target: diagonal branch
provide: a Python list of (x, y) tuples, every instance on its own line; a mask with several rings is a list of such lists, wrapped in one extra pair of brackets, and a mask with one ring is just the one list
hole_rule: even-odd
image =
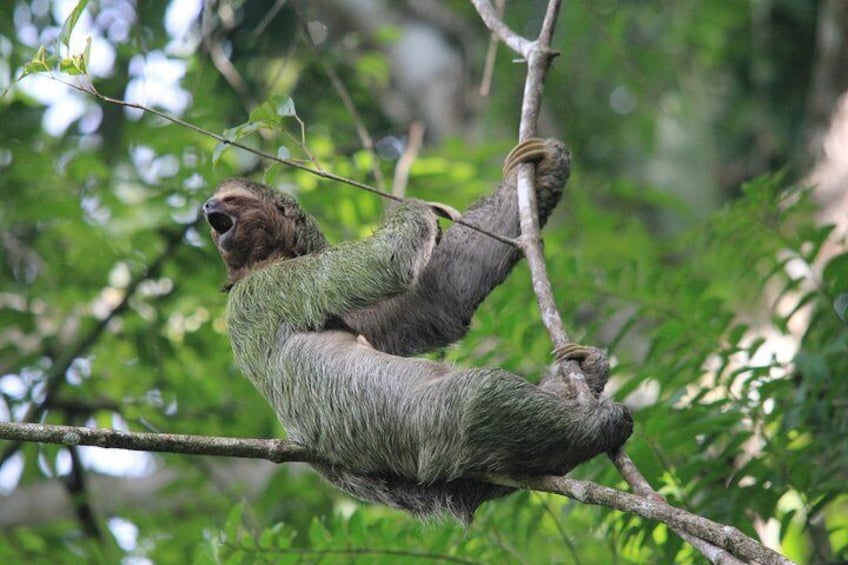
[[(491, 31), (526, 60), (528, 68), (525, 82), (519, 129), (519, 142), (535, 137), (540, 110), (544, 80), (552, 59), (558, 54), (549, 47), (560, 8), (560, 0), (551, 0), (548, 5), (539, 38), (533, 42), (522, 38), (506, 26), (498, 17), (489, 0), (471, 0), (481, 17)], [(555, 352), (568, 344), (569, 338), (557, 308), (542, 249), (534, 186), (534, 165), (530, 163), (521, 163), (518, 168), (517, 186), (521, 231), (519, 245), (527, 260), (543, 324), (548, 332)], [(561, 366), (566, 381), (579, 401), (588, 401), (592, 395), (581, 370), (576, 362), (570, 361)]]
[(489, 0), (471, 0), (473, 5), (488, 29), (493, 33), (505, 44), (517, 53), (525, 57), (530, 46), (531, 42), (515, 33), (507, 26), (503, 22), (492, 5)]
[(404, 197), (411, 167), (417, 157), (418, 153), (422, 146), (425, 129), (425, 125), (419, 121), (414, 121), (409, 125), (408, 136), (408, 140), (405, 150), (397, 162), (393, 179), (391, 193), (398, 197)]
[[(471, 0), (488, 29), (526, 60), (528, 67), (521, 110), (519, 142), (534, 137), (536, 132), (544, 80), (553, 58), (558, 54), (550, 46), (562, 0), (549, 0), (539, 37), (534, 42), (524, 39), (510, 29), (498, 16), (489, 0)], [(537, 219), (534, 185), (534, 164), (524, 163), (518, 167), (518, 198), (522, 235), (519, 239), (519, 244), (527, 260), (543, 323), (550, 336), (555, 352), (570, 342), (556, 305), (542, 250), (540, 231)], [(665, 523), (714, 563), (737, 565), (741, 562), (733, 556), (747, 557), (722, 544), (718, 547), (680, 521), (664, 519)], [(650, 485), (622, 448), (609, 455), (617, 468), (641, 501), (655, 502), (664, 500)], [(576, 362), (570, 361), (561, 366), (563, 376), (573, 389), (578, 400), (589, 400), (591, 393), (582, 372)], [(666, 507), (676, 512), (686, 512), (668, 505), (663, 502)], [(719, 547), (727, 547), (734, 555), (729, 555)], [(762, 547), (753, 540), (743, 536), (752, 543)]]
[(700, 542), (696, 547), (714, 563), (728, 564), (755, 563), (774, 565), (789, 565), (794, 562), (775, 551), (760, 544), (734, 527), (721, 524), (679, 508), (670, 505), (662, 500), (646, 498), (591, 482), (563, 477), (546, 476), (532, 479), (518, 483), (522, 487), (540, 491), (559, 494), (587, 504), (599, 505), (634, 514), (646, 519), (655, 520), (666, 524), (675, 531), (692, 532), (692, 537)]
[[(333, 67), (322, 58), (320, 64), (325, 74), (345, 107), (351, 119), (357, 134), (363, 147), (371, 156), (371, 171), (374, 177), (378, 189), (385, 192), (385, 180), (379, 164), (379, 159), (375, 151), (375, 144), (362, 118), (355, 105), (348, 89)], [(313, 44), (313, 52), (316, 50)]]

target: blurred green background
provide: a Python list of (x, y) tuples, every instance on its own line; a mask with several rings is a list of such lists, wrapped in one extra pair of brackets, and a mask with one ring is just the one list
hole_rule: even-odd
[[(223, 177), (250, 176), (294, 193), (335, 241), (365, 236), (379, 222), (384, 203), (372, 194), (259, 160), (240, 150), (217, 151), (214, 140), (149, 114), (106, 103), (62, 84), (88, 80), (51, 70), (21, 75), (43, 45), (47, 55), (79, 55), (91, 37), (87, 75), (100, 93), (155, 108), (275, 154), (314, 158), (327, 170), (374, 185), (389, 186), (411, 121), (426, 125), (425, 144), (412, 167), (406, 194), (462, 208), (498, 183), (502, 158), (515, 143), (525, 68), (500, 45), (489, 84), (484, 78), (490, 38), (469, 2), (454, 0), (391, 2), (220, 0), (91, 1), (83, 10), (65, 49), (59, 31), (76, 4), (72, 1), (16, 0), (0, 9), (0, 419), (241, 437), (282, 437), (285, 432), (233, 362), (224, 326), (223, 266), (195, 212)], [(560, 310), (574, 339), (609, 348), (615, 364), (609, 393), (635, 409), (636, 430), (627, 450), (652, 484), (674, 504), (738, 528), (802, 563), (848, 561), (848, 327), (848, 255), (846, 249), (848, 154), (848, 4), (842, 0), (662, 1), (565, 2), (554, 43), (561, 52), (546, 79), (539, 134), (565, 139), (575, 156), (569, 190), (545, 231), (545, 251)], [(485, 505), (469, 529), (450, 522), (422, 524), (392, 509), (360, 504), (330, 488), (305, 466), (26, 444), (0, 443), (0, 561), (8, 563), (244, 563), (701, 563), (706, 561), (662, 525), (553, 496), (523, 492)], [(498, 365), (537, 380), (551, 356), (524, 265), (481, 306), (468, 337), (437, 356), (465, 366)], [(507, 2), (506, 22), (528, 38), (537, 35), (545, 2)], [(276, 126), (247, 134), (266, 100), (289, 101)], [(599, 458), (572, 474), (624, 487), (607, 459)], [(364, 148), (357, 125), (371, 134), (379, 158)]]

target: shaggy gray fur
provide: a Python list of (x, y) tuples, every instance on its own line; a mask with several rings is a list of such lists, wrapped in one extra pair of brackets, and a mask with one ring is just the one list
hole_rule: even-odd
[[(227, 316), (233, 350), (243, 371), (272, 406), (291, 439), (311, 448), (328, 463), (314, 466), (331, 482), (357, 497), (398, 507), (420, 516), (449, 513), (468, 523), (479, 504), (509, 493), (511, 489), (474, 479), (483, 474), (522, 476), (565, 473), (580, 463), (623, 444), (632, 432), (632, 421), (626, 408), (598, 396), (587, 405), (556, 395), (557, 386), (535, 386), (518, 376), (496, 368), (463, 369), (436, 362), (400, 356), (444, 346), (462, 337), (477, 306), (506, 276), (519, 257), (517, 250), (456, 224), (438, 241), (437, 220), (428, 205), (412, 201), (395, 208), (371, 238), (329, 247), (314, 221), (290, 198), (247, 180), (227, 180), (203, 208), (229, 270), (231, 287)], [(519, 235), (514, 172), (492, 195), (474, 205), (462, 216), (468, 221), (507, 236)], [(549, 139), (536, 171), (540, 218), (543, 223), (559, 199), (569, 171), (568, 153), (561, 143)], [(601, 392), (609, 368), (599, 351), (587, 347), (579, 358), (595, 393)]]

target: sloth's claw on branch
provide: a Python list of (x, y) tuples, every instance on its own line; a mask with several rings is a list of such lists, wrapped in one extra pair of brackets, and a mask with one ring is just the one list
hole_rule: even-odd
[(537, 162), (543, 159), (548, 153), (547, 145), (545, 140), (540, 138), (531, 138), (520, 143), (513, 148), (504, 160), (503, 170), (503, 176), (506, 177), (518, 164), (526, 162)]
[(456, 222), (462, 218), (462, 214), (454, 208), (446, 204), (437, 202), (426, 202), (432, 208), (436, 215)]

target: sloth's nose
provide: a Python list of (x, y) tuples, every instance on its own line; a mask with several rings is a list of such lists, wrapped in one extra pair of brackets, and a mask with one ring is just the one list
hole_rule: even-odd
[(202, 208), (203, 215), (208, 217), (209, 214), (217, 210), (220, 204), (217, 198), (213, 197), (203, 203)]
[(215, 232), (221, 235), (226, 233), (233, 228), (235, 221), (234, 217), (224, 211), (221, 201), (214, 197), (206, 201), (202, 206), (202, 212), (206, 220)]

